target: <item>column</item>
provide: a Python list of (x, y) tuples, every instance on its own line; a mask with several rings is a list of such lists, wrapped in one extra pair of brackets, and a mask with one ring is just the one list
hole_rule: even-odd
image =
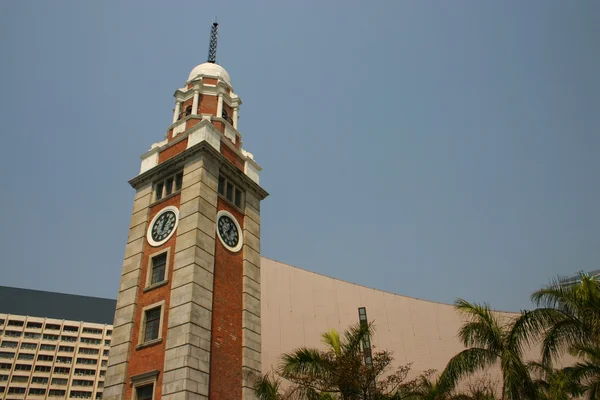
[(137, 334), (133, 329), (136, 310), (136, 301), (138, 290), (138, 283), (142, 278), (142, 260), (149, 213), (152, 200), (152, 184), (148, 183), (142, 187), (138, 188), (135, 197), (129, 232), (122, 269), (122, 273), (113, 326), (112, 340), (103, 394), (103, 399), (112, 400), (123, 400), (128, 383), (126, 378), (133, 335)]
[(218, 94), (218, 100), (216, 116), (217, 117), (221, 118), (222, 116), (223, 102), (223, 98), (222, 94)]
[(171, 289), (165, 350), (165, 361), (162, 392), (162, 399), (193, 400), (207, 400), (209, 396), (209, 383), (211, 340), (211, 316), (213, 300), (213, 278), (215, 254), (217, 199), (219, 164), (204, 153), (191, 159), (184, 165), (184, 171), (181, 195), (180, 215), (175, 252), (172, 278), (170, 278)]
[(179, 115), (181, 111), (181, 103), (180, 101), (176, 101), (176, 103), (173, 118), (173, 123), (175, 123), (178, 119)]
[(242, 400), (258, 400), (252, 388), (252, 380), (250, 376), (260, 376), (262, 370), (261, 365), (261, 300), (260, 265), (260, 198), (253, 193), (247, 190), (245, 196), (245, 210), (243, 234), (244, 239), (243, 256), (243, 299), (242, 322), (242, 368), (243, 372), (242, 393)]
[(233, 110), (233, 117), (232, 115), (233, 122), (233, 126), (237, 131), (238, 127), (238, 113), (239, 107), (235, 107)]
[(194, 93), (192, 111), (191, 115), (197, 115), (198, 113), (199, 92), (197, 89)]

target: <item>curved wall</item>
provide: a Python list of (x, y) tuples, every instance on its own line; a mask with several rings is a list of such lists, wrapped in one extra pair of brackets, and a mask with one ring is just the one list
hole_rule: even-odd
[[(358, 307), (366, 307), (369, 321), (375, 322), (376, 330), (372, 342), (376, 349), (393, 351), (395, 366), (412, 362), (411, 377), (427, 369), (443, 370), (449, 359), (464, 349), (456, 335), (462, 323), (453, 306), (398, 295), (334, 279), (262, 257), (261, 263), (262, 372), (267, 372), (278, 365), (281, 354), (302, 346), (321, 347), (320, 334), (332, 328), (341, 331), (358, 322)], [(496, 381), (498, 370), (489, 371), (489, 377)], [(510, 318), (515, 313), (499, 313)]]

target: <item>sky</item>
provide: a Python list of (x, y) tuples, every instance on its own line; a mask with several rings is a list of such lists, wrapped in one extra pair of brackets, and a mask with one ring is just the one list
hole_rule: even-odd
[(458, 297), (512, 311), (532, 307), (528, 296), (555, 276), (600, 268), (600, 50), (600, 2), (594, 0), (418, 1), (226, 1), (219, 2), (91, 1), (0, 1), (0, 134), (2, 139), (0, 217), (4, 227), (0, 232), (0, 285), (116, 298), (134, 193), (127, 181), (139, 173), (140, 155), (161, 139), (172, 120), (173, 92), (184, 84), (191, 69), (206, 60), (210, 26), (216, 17), (220, 25), (217, 62), (229, 71), (234, 89), (242, 97), (239, 126), (245, 145), (262, 167), (261, 184), (270, 194), (261, 206), (261, 255), (321, 274), (412, 297), (451, 304)]

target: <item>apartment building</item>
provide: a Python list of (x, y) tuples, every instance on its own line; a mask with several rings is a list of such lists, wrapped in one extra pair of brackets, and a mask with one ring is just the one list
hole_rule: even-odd
[[(5, 400), (38, 399), (101, 399), (113, 327), (108, 322), (112, 320), (112, 311), (108, 311), (115, 305), (114, 300), (98, 299), (88, 297), (4, 287), (0, 287), (0, 348), (0, 399)], [(87, 321), (81, 321), (80, 316), (84, 316)]]

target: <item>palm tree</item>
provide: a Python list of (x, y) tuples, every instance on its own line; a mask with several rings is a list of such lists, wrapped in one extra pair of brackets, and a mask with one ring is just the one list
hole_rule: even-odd
[(600, 347), (597, 345), (574, 345), (571, 350), (575, 352), (579, 356), (581, 360), (572, 366), (565, 369), (566, 373), (580, 386), (581, 392), (585, 393), (586, 398), (590, 400), (600, 400)]
[(427, 370), (420, 375), (414, 380), (405, 385), (397, 394), (397, 400), (450, 400), (451, 398), (449, 390), (441, 381), (439, 377), (435, 380), (431, 380), (431, 376), (436, 372), (433, 370)]
[(519, 337), (524, 344), (530, 345), (542, 339), (542, 364), (551, 365), (553, 358), (557, 358), (565, 352), (572, 352), (576, 346), (588, 346), (599, 343), (600, 333), (600, 281), (582, 272), (579, 283), (564, 286), (558, 279), (532, 294), (531, 299), (539, 307), (531, 311), (525, 312), (518, 323), (521, 327)]
[(488, 380), (482, 379), (478, 379), (471, 383), (466, 391), (461, 393), (453, 393), (452, 389), (444, 382), (444, 377), (440, 376), (433, 380), (431, 378), (435, 371), (433, 370), (427, 370), (420, 375), (415, 379), (406, 384), (397, 392), (396, 397), (390, 398), (393, 400), (496, 400), (492, 384)]
[(487, 305), (472, 304), (462, 299), (458, 299), (455, 303), (456, 310), (468, 319), (459, 331), (459, 338), (467, 349), (462, 351), (450, 360), (440, 378), (440, 383), (446, 387), (454, 388), (460, 379), (477, 371), (495, 365), (499, 365), (502, 373), (502, 399), (511, 400), (536, 399), (536, 390), (530, 379), (526, 366), (522, 360), (522, 349), (516, 336), (514, 321), (503, 324)]
[(374, 352), (370, 355), (368, 364), (366, 360), (367, 356), (363, 351), (363, 346), (372, 337), (374, 329), (372, 325), (363, 325), (357, 324), (352, 326), (342, 334), (333, 329), (326, 333), (322, 334), (322, 341), (325, 346), (324, 350), (303, 347), (282, 356), (282, 360), (279, 370), (279, 374), (299, 387), (306, 393), (312, 395), (317, 394), (343, 400), (370, 400), (390, 398), (389, 395), (395, 393), (402, 384), (410, 369), (410, 365), (406, 366), (401, 366), (394, 372), (386, 375), (384, 379), (378, 379), (389, 367), (393, 360), (390, 353), (386, 351)]
[(252, 374), (249, 378), (252, 380), (252, 386), (258, 400), (335, 400), (334, 396), (328, 393), (319, 393), (313, 389), (300, 386), (291, 386), (284, 388), (280, 379), (271, 374), (257, 375)]
[(568, 400), (573, 398), (573, 396), (578, 396), (582, 393), (580, 388), (573, 378), (572, 372), (568, 369), (555, 369), (549, 366), (539, 362), (529, 362), (528, 367), (533, 374), (538, 377), (532, 382), (538, 387), (538, 395), (540, 400)]
[(281, 391), (281, 381), (274, 377), (269, 374), (265, 374), (258, 376), (252, 376), (251, 379), (253, 380), (252, 385), (256, 395), (259, 400), (284, 400), (285, 398)]
[(322, 341), (326, 346), (326, 350), (306, 348), (300, 348), (290, 353), (283, 355), (280, 370), (281, 376), (303, 387), (308, 388), (324, 393), (339, 393), (341, 400), (360, 399), (362, 394), (369, 391), (372, 381), (368, 382), (365, 378), (369, 374), (364, 364), (361, 345), (364, 341), (369, 339), (373, 332), (372, 325), (364, 326), (358, 324), (351, 327), (345, 332), (343, 338), (335, 329), (322, 334)]

